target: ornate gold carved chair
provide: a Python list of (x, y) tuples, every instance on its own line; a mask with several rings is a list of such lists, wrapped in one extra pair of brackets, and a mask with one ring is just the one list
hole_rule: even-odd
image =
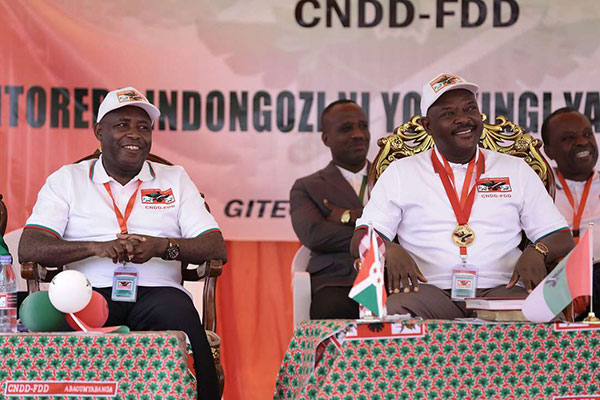
[[(526, 133), (523, 128), (509, 121), (503, 116), (497, 117), (495, 125), (486, 122), (487, 117), (483, 114), (484, 128), (479, 143), (480, 148), (487, 149), (523, 158), (538, 175), (553, 199), (555, 195), (555, 179), (551, 168), (539, 150), (541, 146), (541, 141)], [(377, 143), (380, 149), (374, 161), (369, 176), (369, 187), (371, 190), (379, 177), (390, 163), (398, 159), (417, 154), (432, 148), (434, 144), (433, 138), (425, 130), (420, 121), (421, 116), (415, 115), (406, 123), (397, 127), (392, 135), (379, 139)]]
[[(194, 282), (204, 280), (202, 311), (202, 322), (205, 328), (211, 350), (214, 358), (221, 395), (223, 394), (224, 384), (224, 370), (220, 358), (220, 348), (221, 340), (216, 331), (217, 318), (216, 311), (216, 287), (217, 279), (222, 273), (223, 265), (220, 260), (211, 260), (199, 266), (190, 266), (186, 263), (182, 263), (182, 280)], [(21, 265), (21, 274), (22, 278), (27, 280), (27, 284), (29, 293), (40, 291), (40, 282), (50, 282), (54, 276), (63, 270), (63, 267), (56, 267), (44, 266), (34, 263), (25, 263)], [(165, 159), (153, 154), (148, 154), (147, 160), (167, 165), (174, 165)], [(77, 163), (86, 160), (98, 158), (101, 154), (98, 149), (92, 154), (87, 156), (75, 162)], [(6, 214), (6, 210), (0, 196), (0, 217)], [(5, 227), (6, 223), (3, 226), (0, 219), (0, 228)], [(205, 203), (206, 207), (210, 211), (209, 205)]]

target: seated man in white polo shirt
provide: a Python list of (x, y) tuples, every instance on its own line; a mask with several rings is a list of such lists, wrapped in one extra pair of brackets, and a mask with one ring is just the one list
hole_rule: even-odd
[[(598, 149), (593, 128), (588, 118), (573, 107), (565, 107), (556, 110), (545, 119), (541, 131), (545, 151), (548, 157), (556, 161), (558, 168), (554, 170), (557, 178), (557, 187), (555, 201), (557, 207), (565, 217), (576, 241), (588, 229), (590, 221), (594, 223), (593, 248), (594, 270), (594, 309), (597, 314), (600, 306), (600, 175), (595, 168), (598, 158)], [(589, 299), (579, 298), (574, 300), (575, 314), (583, 317), (587, 316), (586, 308), (589, 303)]]
[[(567, 254), (574, 244), (565, 220), (556, 208), (538, 176), (522, 159), (479, 148), (478, 143), (484, 126), (476, 99), (478, 86), (452, 74), (441, 74), (423, 86), (421, 105), (423, 126), (435, 141), (434, 149), (393, 162), (380, 177), (356, 226), (361, 229), (371, 222), (376, 230), (388, 239), (386, 249), (386, 271), (389, 296), (387, 304), (388, 313), (408, 313), (426, 318), (452, 319), (472, 315), (459, 299), (472, 288), (476, 296), (493, 297), (525, 297), (547, 274), (546, 266), (554, 260)], [(522, 230), (534, 244), (523, 251), (518, 249)], [(353, 254), (357, 255), (358, 241), (365, 231), (357, 228), (352, 243)], [(397, 236), (400, 244), (390, 242)], [(455, 285), (454, 297), (451, 289), (454, 281)]]
[[(127, 325), (133, 330), (181, 330), (187, 333), (193, 349), (199, 399), (219, 399), (214, 362), (203, 327), (190, 295), (182, 286), (181, 262), (198, 264), (210, 259), (226, 260), (225, 245), (217, 223), (206, 209), (203, 199), (182, 166), (169, 166), (146, 161), (151, 148), (153, 123), (160, 115), (160, 111), (135, 89), (130, 87), (109, 92), (100, 106), (94, 132), (101, 145), (102, 153), (99, 159), (64, 166), (49, 176), (39, 195), (21, 238), (19, 256), (21, 262), (35, 262), (45, 265), (61, 265), (84, 273), (97, 291), (107, 299), (109, 306), (108, 325)], [(111, 298), (114, 276), (121, 263), (138, 270), (137, 299), (132, 292), (130, 301), (116, 301)]]

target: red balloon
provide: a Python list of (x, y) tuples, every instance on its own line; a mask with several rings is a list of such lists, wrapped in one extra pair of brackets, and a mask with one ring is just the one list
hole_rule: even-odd
[[(88, 327), (97, 328), (102, 327), (108, 318), (109, 312), (107, 302), (105, 298), (99, 293), (93, 290), (91, 299), (87, 306), (80, 311), (74, 314), (78, 319), (85, 323)], [(66, 315), (66, 320), (70, 327), (78, 331), (82, 330), (68, 313)]]

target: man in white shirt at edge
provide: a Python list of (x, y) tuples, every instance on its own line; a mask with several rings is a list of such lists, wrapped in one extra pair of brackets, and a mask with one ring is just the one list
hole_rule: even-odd
[[(94, 133), (101, 145), (102, 153), (99, 159), (64, 166), (49, 176), (40, 192), (32, 214), (24, 228), (19, 247), (20, 262), (36, 262), (42, 265), (63, 265), (68, 269), (78, 270), (87, 276), (95, 290), (105, 297), (109, 306), (108, 325), (127, 325), (133, 330), (182, 330), (188, 335), (193, 351), (199, 399), (219, 399), (219, 393), (214, 362), (204, 329), (190, 296), (181, 285), (181, 262), (199, 264), (210, 259), (226, 260), (225, 245), (217, 224), (206, 208), (200, 193), (182, 167), (164, 165), (146, 161), (151, 148), (153, 122), (161, 113), (136, 89), (129, 87), (109, 92), (99, 107)], [(115, 301), (110, 298), (113, 274), (118, 264), (128, 262), (137, 268), (138, 278), (137, 299), (133, 302)]]
[[(554, 205), (537, 174), (521, 159), (478, 148), (478, 143), (484, 126), (476, 98), (478, 87), (453, 74), (441, 74), (423, 86), (421, 105), (423, 126), (435, 141), (435, 148), (417, 155), (398, 160), (391, 164), (377, 181), (354, 234), (351, 249), (354, 256), (358, 256), (358, 243), (369, 222), (386, 240), (386, 273), (389, 295), (387, 303), (388, 314), (407, 313), (425, 318), (451, 319), (472, 316), (461, 301), (451, 301), (450, 292), (453, 269), (464, 260), (478, 269), (477, 297), (525, 297), (547, 274), (547, 266), (570, 251), (574, 243), (565, 221)], [(452, 190), (456, 198), (468, 200), (469, 196), (463, 196), (463, 182), (468, 174), (472, 177), (468, 180), (467, 193), (472, 193), (472, 211), (461, 214), (450, 200)], [(521, 252), (518, 248), (523, 230), (534, 244)], [(400, 244), (391, 242), (397, 234)], [(473, 243), (463, 240), (474, 235)], [(438, 165), (434, 169), (434, 155)], [(519, 278), (524, 287), (517, 285)], [(454, 186), (449, 183), (453, 176)]]
[[(598, 158), (598, 150), (594, 132), (591, 124), (588, 118), (573, 107), (565, 107), (556, 110), (545, 119), (542, 125), (541, 133), (544, 144), (544, 149), (549, 158), (555, 161), (558, 167), (554, 172), (557, 178), (555, 202), (556, 206), (566, 219), (576, 241), (589, 227), (589, 223), (594, 222), (593, 248), (594, 260), (594, 310), (597, 314), (600, 306), (600, 268), (598, 264), (600, 260), (600, 175), (595, 168)], [(574, 310), (576, 314), (582, 317), (588, 316), (586, 311), (589, 299), (579, 298), (574, 301)]]

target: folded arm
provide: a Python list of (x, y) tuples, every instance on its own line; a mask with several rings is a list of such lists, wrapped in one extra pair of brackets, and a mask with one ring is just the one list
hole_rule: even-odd
[[(330, 207), (327, 216), (323, 214), (320, 209), (301, 183), (296, 182), (291, 191), (290, 196), (291, 218), (293, 227), (295, 232), (302, 244), (312, 250), (324, 253), (329, 252), (348, 252), (353, 231), (353, 225), (349, 224), (361, 214), (362, 209), (355, 210), (351, 210), (351, 220), (348, 225), (341, 223), (340, 217), (341, 215), (340, 208), (329, 202), (323, 203), (323, 207)], [(320, 199), (321, 202), (326, 199)]]

